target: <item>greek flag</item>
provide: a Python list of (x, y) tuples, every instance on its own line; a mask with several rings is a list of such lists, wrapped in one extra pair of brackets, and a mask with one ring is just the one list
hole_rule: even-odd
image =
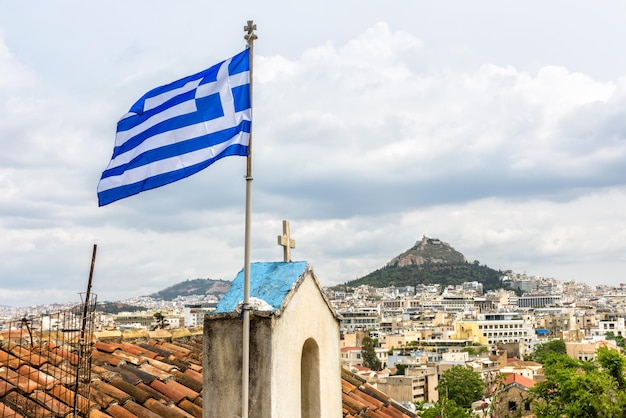
[(103, 173), (97, 188), (99, 207), (120, 199), (182, 179), (202, 170), (221, 158), (234, 155), (247, 156), (251, 125), (249, 50), (247, 50), (206, 70), (152, 90), (139, 99), (118, 122), (114, 149), (111, 161)]

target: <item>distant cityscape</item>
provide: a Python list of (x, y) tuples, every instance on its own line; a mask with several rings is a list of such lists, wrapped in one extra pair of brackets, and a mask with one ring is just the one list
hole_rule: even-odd
[[(438, 401), (437, 380), (443, 371), (456, 365), (464, 365), (478, 371), (487, 384), (494, 383), (499, 376), (512, 374), (527, 379), (526, 386), (541, 378), (542, 364), (522, 360), (531, 354), (537, 345), (556, 339), (562, 340), (570, 357), (582, 360), (594, 360), (599, 347), (614, 347), (626, 337), (626, 284), (618, 286), (591, 286), (573, 281), (563, 282), (553, 279), (506, 272), (501, 278), (502, 288), (484, 292), (482, 283), (471, 281), (453, 286), (443, 286), (438, 284), (380, 288), (364, 285), (339, 291), (342, 286), (324, 289), (325, 296), (340, 316), (341, 348), (341, 364), (408, 407), (415, 402), (434, 402)], [(205, 314), (214, 311), (220, 299), (214, 295), (177, 296), (169, 301), (147, 296), (107, 304), (117, 306), (122, 310), (115, 313), (96, 310), (91, 331), (168, 330), (202, 328)], [(17, 308), (0, 308), (0, 331), (27, 322), (32, 329), (44, 331), (59, 331), (62, 325), (54, 314), (79, 304), (54, 304)], [(362, 341), (366, 337), (376, 340), (375, 355), (380, 360), (381, 370), (372, 370), (364, 365)], [(395, 375), (400, 364), (404, 368), (402, 377)], [(133, 311), (124, 311), (124, 307), (133, 307)]]
[[(626, 335), (623, 313), (626, 307), (626, 283), (619, 286), (591, 286), (573, 281), (563, 282), (553, 279), (509, 273), (502, 277), (503, 289), (484, 292), (481, 282), (469, 282), (443, 288), (439, 284), (380, 288), (363, 285), (347, 291), (324, 289), (332, 305), (341, 316), (341, 331), (347, 333), (366, 330), (384, 342), (388, 335), (402, 335), (410, 331), (412, 336), (419, 335), (420, 341), (433, 339), (440, 340), (467, 341), (493, 347), (502, 343), (520, 344), (520, 354), (524, 355), (532, 350), (534, 344), (549, 336), (569, 341), (604, 338), (609, 331), (618, 336)], [(177, 296), (169, 301), (147, 296), (135, 297), (120, 301), (121, 311), (116, 313), (97, 312), (94, 330), (148, 328), (157, 326), (154, 314), (158, 312), (165, 318), (168, 329), (202, 326), (203, 315), (214, 310), (220, 297), (212, 295)], [(0, 308), (0, 329), (5, 322), (44, 316), (70, 308), (78, 303), (52, 304), (17, 308), (7, 307)], [(509, 323), (515, 318), (520, 321), (514, 330), (509, 327), (504, 331), (497, 330), (483, 322), (495, 314)], [(123, 312), (124, 306), (133, 306), (133, 312)]]

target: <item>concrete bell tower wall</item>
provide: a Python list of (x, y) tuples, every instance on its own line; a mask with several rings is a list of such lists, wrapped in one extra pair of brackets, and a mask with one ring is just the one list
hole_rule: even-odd
[(272, 417), (299, 417), (302, 410), (301, 391), (303, 384), (301, 365), (305, 343), (313, 341), (317, 344), (319, 355), (319, 417), (309, 416), (311, 418), (338, 418), (342, 416), (339, 332), (339, 322), (330, 312), (315, 279), (310, 275), (304, 280), (287, 305), (281, 317), (277, 320), (273, 333), (272, 349), (273, 357), (277, 360), (272, 363), (272, 393), (276, 395), (272, 401)]
[[(242, 321), (237, 314), (222, 314), (213, 316), (206, 315), (204, 325), (203, 388), (203, 418), (233, 418), (241, 416), (241, 401), (242, 352), (243, 336)], [(250, 323), (250, 370), (249, 393), (249, 418), (265, 418), (271, 416), (271, 375), (266, 371), (271, 369), (272, 354), (271, 349), (271, 318), (267, 316), (258, 316), (252, 315)]]
[[(250, 357), (249, 418), (340, 418), (342, 414), (339, 332), (339, 321), (323, 295), (320, 287), (311, 269), (307, 268), (287, 293), (279, 310), (264, 312), (254, 312), (251, 316)], [(211, 314), (205, 317), (204, 330), (205, 347), (203, 361), (203, 417), (208, 418), (233, 418), (241, 415), (241, 384), (242, 322), (237, 312)]]

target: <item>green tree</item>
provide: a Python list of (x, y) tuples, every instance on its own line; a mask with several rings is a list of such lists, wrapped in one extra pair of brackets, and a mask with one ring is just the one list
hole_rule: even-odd
[(370, 368), (371, 370), (378, 371), (382, 370), (382, 365), (380, 360), (377, 356), (375, 350), (378, 345), (378, 340), (370, 338), (369, 336), (365, 336), (361, 343), (361, 354), (363, 362), (363, 366)]
[(481, 354), (485, 353), (489, 351), (487, 347), (479, 345), (480, 346), (471, 346), (463, 347), (460, 351), (466, 352), (471, 356), (477, 356)]
[(439, 418), (443, 417), (448, 418), (471, 418), (473, 415), (470, 410), (459, 406), (452, 400), (440, 398), (432, 407), (425, 408), (423, 403), (416, 403), (417, 412), (420, 418)]
[(156, 325), (152, 328), (155, 329), (164, 329), (170, 325), (164, 315), (160, 312), (155, 312), (157, 313), (152, 314), (156, 321)]
[(536, 384), (530, 391), (538, 398), (534, 403), (534, 410), (537, 418), (560, 418), (623, 417), (624, 407), (623, 392), (617, 390), (617, 383), (607, 370), (601, 369), (590, 362), (572, 359), (566, 355), (553, 353), (548, 353), (544, 359), (544, 373), (547, 379)]
[(605, 334), (605, 338), (608, 340), (615, 340), (616, 344), (620, 347), (622, 348), (626, 348), (626, 340), (623, 336), (619, 335), (616, 336), (613, 331), (610, 331)]
[(407, 366), (406, 364), (401, 364), (399, 363), (395, 365), (396, 369), (396, 373), (395, 371), (394, 375), (404, 375), (406, 370)]
[(564, 355), (567, 353), (566, 348), (565, 342), (560, 339), (555, 339), (535, 346), (532, 353), (530, 354), (529, 359), (543, 364), (547, 356), (553, 354), (560, 354)]
[(457, 405), (463, 408), (470, 408), (473, 402), (482, 398), (484, 394), (485, 384), (480, 374), (464, 366), (457, 365), (443, 372), (439, 380), (439, 384), (437, 388), (440, 398), (446, 398), (453, 401)]
[(611, 376), (615, 381), (619, 389), (622, 390), (626, 388), (626, 381), (624, 375), (626, 368), (626, 357), (615, 350), (604, 347), (600, 347), (597, 351), (597, 361)]

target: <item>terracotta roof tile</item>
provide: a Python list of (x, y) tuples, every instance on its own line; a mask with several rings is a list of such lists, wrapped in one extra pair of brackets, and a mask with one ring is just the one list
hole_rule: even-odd
[(4, 380), (0, 380), (0, 397), (4, 396), (6, 394), (11, 391), (15, 389), (15, 386), (8, 382)]
[(184, 394), (185, 397), (192, 402), (200, 395), (199, 393), (195, 391), (173, 379), (167, 382), (166, 385), (171, 387), (181, 393)]
[(183, 409), (183, 410), (197, 418), (202, 418), (202, 408), (199, 406), (193, 403), (187, 399), (184, 399), (178, 404), (179, 408)]
[(345, 369), (342, 369), (342, 392), (343, 414), (344, 418), (361, 416), (365, 417), (380, 418), (415, 418), (416, 414), (406, 409), (386, 395), (367, 383), (364, 379)]
[(171, 352), (157, 345), (156, 341), (151, 341), (152, 344), (148, 343), (144, 343), (139, 345), (142, 347), (148, 346), (150, 350), (157, 353), (158, 354), (164, 358), (167, 358), (173, 355), (172, 354)]
[(93, 410), (92, 412), (91, 410), (88, 416), (90, 418), (111, 418), (111, 415), (105, 413), (99, 410)]
[(29, 364), (34, 365), (38, 367), (47, 362), (47, 359), (36, 354), (27, 349), (23, 348), (15, 343), (9, 343), (8, 347), (10, 352), (17, 357)]
[(9, 367), (16, 369), (17, 368), (22, 364), (25, 363), (17, 357), (1, 349), (0, 350), (0, 366), (4, 366)]
[[(117, 379), (123, 379), (123, 370), (117, 367), (112, 366), (108, 364), (104, 364), (100, 366), (93, 363), (91, 369), (92, 374), (102, 379), (107, 381), (111, 381)], [(133, 375), (134, 382), (133, 384), (137, 383), (140, 380), (135, 376)]]
[(141, 356), (139, 356), (120, 350), (115, 350), (111, 355), (111, 356), (116, 357), (126, 362), (131, 364), (138, 365), (143, 364), (147, 359)]
[(192, 362), (190, 362), (189, 368), (196, 372), (201, 373), (202, 371), (202, 367), (201, 363), (197, 364)]
[(21, 366), (18, 370), (20, 374), (27, 377), (32, 380), (36, 382), (43, 388), (50, 389), (57, 383), (57, 379), (45, 373), (41, 370), (39, 370), (25, 364)]
[(159, 380), (154, 380), (150, 385), (150, 387), (156, 390), (164, 395), (168, 399), (169, 399), (175, 403), (177, 403), (182, 400), (186, 396), (184, 394), (172, 387), (167, 385)]
[(54, 353), (63, 358), (69, 361), (72, 365), (76, 366), (78, 363), (78, 359), (79, 361), (77, 354), (71, 352), (61, 347), (55, 347), (53, 350)]
[(12, 409), (5, 405), (0, 403), (0, 415), (4, 418), (23, 418), (23, 416)]
[(172, 408), (166, 406), (153, 399), (149, 399), (149, 400), (145, 402), (144, 406), (145, 406), (150, 410), (158, 415), (158, 416), (166, 418), (180, 418), (181, 416), (177, 411)]
[(116, 401), (121, 404), (122, 404), (132, 398), (132, 396), (124, 391), (119, 389), (112, 385), (100, 380), (93, 380), (91, 383), (91, 389), (94, 389), (111, 397)]
[(183, 372), (189, 368), (190, 362), (188, 361), (183, 360), (173, 357), (175, 358), (164, 358), (160, 360), (162, 362), (171, 365), (179, 370)]
[(4, 404), (8, 405), (9, 407), (27, 417), (37, 417), (46, 418), (55, 416), (53, 412), (43, 407), (33, 400), (28, 398), (21, 394), (15, 391), (6, 395), (3, 400)]
[(141, 418), (136, 415), (132, 413), (124, 407), (116, 404), (110, 406), (106, 409), (106, 413), (110, 415), (115, 418)]
[(110, 364), (116, 366), (123, 362), (123, 359), (120, 358), (108, 353), (99, 351), (92, 351), (92, 359), (95, 360), (96, 364)]
[(21, 391), (25, 393), (30, 393), (35, 390), (36, 390), (38, 386), (37, 382), (33, 381), (26, 376), (21, 375), (17, 371), (5, 368), (3, 372), (1, 377), (8, 382), (16, 387)]
[[(172, 401), (165, 396), (165, 395), (142, 382), (136, 386), (151, 395), (149, 397), (160, 402), (167, 403)], [(148, 402), (147, 400), (144, 404)]]
[(56, 366), (60, 365), (62, 363), (67, 361), (68, 360), (64, 358), (53, 351), (50, 351), (49, 349), (46, 349), (39, 351), (39, 355), (42, 357), (47, 359), (49, 363), (50, 363)]
[(357, 414), (362, 410), (366, 409), (366, 405), (358, 400), (350, 396), (350, 394), (345, 394), (345, 392), (342, 396), (342, 401), (344, 408), (346, 408), (350, 414)]
[(112, 353), (119, 348), (117, 345), (108, 343), (103, 341), (96, 341), (93, 347), (95, 349), (99, 351), (111, 354)]
[(505, 375), (503, 383), (505, 387), (514, 383), (516, 383), (527, 388), (532, 388), (537, 383), (533, 380), (518, 374), (514, 373), (509, 374)]
[(129, 383), (121, 379), (116, 379), (118, 380), (111, 381), (111, 385), (123, 391), (132, 397), (138, 403), (142, 404), (148, 399), (152, 397), (150, 393), (149, 393), (137, 386)]
[(124, 364), (119, 367), (120, 370), (129, 374), (133, 375), (142, 382), (148, 385), (157, 377), (145, 371), (135, 367), (128, 365)]
[(48, 363), (42, 366), (41, 366), (39, 370), (49, 376), (53, 378), (55, 383), (59, 382), (65, 385), (73, 385), (75, 382), (75, 374), (69, 373), (61, 368), (57, 367), (50, 363)]
[[(71, 415), (75, 395), (80, 412), (94, 418), (130, 418), (134, 417), (151, 418), (189, 418), (202, 416), (202, 334), (190, 337), (191, 333), (180, 333), (186, 336), (179, 340), (168, 337), (168, 341), (145, 340), (145, 335), (138, 341), (120, 340), (121, 334), (103, 341), (94, 341), (91, 353), (91, 377), (89, 386), (81, 383), (81, 393), (89, 394), (90, 399), (75, 394), (76, 373), (77, 355), (64, 340), (57, 344), (51, 339), (43, 345), (30, 345), (26, 348), (17, 345), (16, 341), (0, 342), (0, 416), (28, 417), (67, 416)], [(370, 385), (362, 378), (343, 369), (342, 374), (342, 385), (343, 417), (410, 418), (416, 417), (387, 396)]]
[(78, 410), (84, 414), (97, 408), (99, 406), (92, 400), (87, 399), (86, 397), (80, 394), (76, 395), (74, 391), (67, 388), (61, 385), (54, 386), (50, 392), (50, 393), (58, 399), (62, 400), (65, 404), (73, 406), (76, 400)]
[(127, 342), (123, 342), (122, 344), (123, 350), (132, 354), (138, 355), (150, 358), (154, 358), (158, 355), (156, 352), (147, 349), (138, 345), (129, 343)]
[(89, 396), (90, 400), (96, 402), (102, 409), (106, 410), (110, 405), (118, 403), (116, 399), (107, 393), (99, 391), (92, 383)]
[(160, 370), (168, 373), (172, 371), (174, 369), (176, 369), (176, 366), (171, 364), (166, 363), (155, 359), (147, 359), (148, 364)]
[(140, 404), (133, 401), (130, 401), (126, 403), (125, 402), (124, 407), (132, 413), (139, 417), (144, 418), (160, 418), (160, 416)]
[(188, 356), (193, 351), (180, 345), (170, 343), (166, 342), (164, 342), (160, 344), (162, 348), (168, 350), (173, 353), (177, 358), (180, 354), (181, 357), (178, 358), (183, 358)]
[(73, 408), (61, 401), (57, 399), (45, 392), (41, 391), (36, 391), (29, 396), (29, 398), (37, 402), (53, 412), (55, 416), (65, 417), (73, 412)]
[(185, 375), (195, 380), (201, 384), (202, 384), (202, 374), (199, 372), (190, 368), (184, 371), (184, 375)]
[(200, 393), (202, 390), (202, 382), (197, 381), (196, 379), (189, 376), (178, 370), (174, 370), (173, 373), (176, 381), (189, 388), (196, 392)]
[(153, 376), (160, 380), (165, 381), (173, 377), (172, 376), (172, 375), (166, 371), (163, 371), (147, 363), (143, 363), (138, 369)]

